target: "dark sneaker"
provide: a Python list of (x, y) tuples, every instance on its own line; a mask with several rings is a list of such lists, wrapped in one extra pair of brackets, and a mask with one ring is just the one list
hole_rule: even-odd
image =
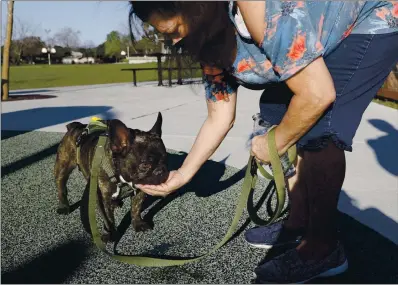
[(342, 245), (339, 243), (335, 251), (323, 260), (319, 261), (302, 261), (296, 249), (290, 250), (283, 254), (260, 266), (255, 269), (255, 274), (258, 282), (263, 283), (304, 283), (316, 278), (323, 277), (331, 277), (345, 272), (348, 268), (348, 262)]
[(304, 232), (304, 230), (294, 230), (294, 231), (283, 229), (283, 221), (280, 221), (267, 226), (254, 227), (250, 229), (245, 232), (245, 239), (247, 243), (254, 247), (268, 249), (279, 246), (283, 246), (285, 245), (299, 243)]

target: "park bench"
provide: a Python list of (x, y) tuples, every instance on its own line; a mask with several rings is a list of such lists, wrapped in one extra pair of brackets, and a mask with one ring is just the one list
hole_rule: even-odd
[[(175, 67), (173, 68), (169, 67), (167, 68), (125, 68), (120, 70), (125, 71), (132, 71), (133, 73), (133, 83), (136, 88), (137, 84), (137, 71), (158, 71), (158, 86), (163, 86), (163, 76), (162, 72), (165, 70), (169, 71), (168, 72), (168, 85), (172, 87), (172, 71), (176, 71), (189, 70), (193, 71), (194, 70), (200, 70), (202, 69), (197, 67), (193, 68), (179, 68)], [(181, 72), (178, 72), (179, 75), (177, 80), (177, 84), (182, 85), (182, 81)], [(202, 82), (204, 79), (202, 75), (202, 77)]]
[[(197, 70), (201, 70), (201, 68), (197, 67), (183, 68), (181, 62), (181, 57), (185, 55), (179, 54), (175, 55), (158, 53), (152, 54), (136, 54), (131, 56), (138, 57), (146, 56), (153, 57), (157, 58), (157, 68), (124, 68), (120, 70), (125, 71), (129, 71), (133, 73), (133, 82), (134, 86), (137, 86), (137, 71), (157, 71), (158, 82), (158, 86), (163, 86), (163, 71), (168, 70), (168, 85), (172, 87), (172, 71), (178, 71), (177, 80), (177, 84), (182, 85), (182, 79), (181, 70), (190, 70), (192, 75), (192, 71)], [(169, 67), (163, 68), (161, 60), (162, 57), (170, 58), (171, 57), (175, 57), (177, 61), (177, 67)], [(202, 81), (204, 81), (204, 76), (202, 72)]]

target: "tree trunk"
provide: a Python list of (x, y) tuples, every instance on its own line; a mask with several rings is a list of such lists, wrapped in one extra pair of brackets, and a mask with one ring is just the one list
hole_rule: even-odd
[(2, 79), (1, 81), (2, 85), (2, 100), (8, 100), (9, 92), (9, 74), (10, 70), (9, 65), (10, 53), (10, 49), (12, 36), (13, 22), (14, 0), (10, 0), (8, 3), (8, 11), (6, 39), (5, 40), (3, 54)]

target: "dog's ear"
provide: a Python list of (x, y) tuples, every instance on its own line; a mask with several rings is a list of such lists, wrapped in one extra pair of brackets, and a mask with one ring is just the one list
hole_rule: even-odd
[(66, 125), (67, 131), (70, 131), (74, 129), (79, 127), (82, 128), (88, 126), (79, 122), (72, 122)]
[(148, 132), (153, 133), (159, 135), (160, 138), (162, 135), (162, 116), (160, 112), (159, 111), (157, 119), (154, 125), (150, 131)]
[(112, 152), (116, 153), (117, 154), (126, 155), (129, 149), (132, 142), (131, 141), (132, 137), (131, 139), (130, 129), (123, 123), (120, 120), (114, 119), (109, 122), (109, 133), (110, 145)]

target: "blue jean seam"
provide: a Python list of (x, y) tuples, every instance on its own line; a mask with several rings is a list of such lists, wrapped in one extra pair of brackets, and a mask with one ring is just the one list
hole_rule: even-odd
[(356, 66), (354, 71), (352, 73), (350, 77), (347, 81), (347, 82), (339, 94), (336, 94), (337, 97), (341, 96), (344, 92), (346, 88), (350, 82), (356, 71), (362, 63), (363, 59), (367, 53), (369, 47), (375, 35), (374, 34), (370, 34), (371, 38), (370, 38), (366, 47), (366, 49), (359, 61), (359, 62)]
[[(336, 99), (333, 103), (333, 105), (330, 111), (328, 123), (328, 132), (332, 132), (332, 130), (331, 126), (332, 120), (333, 110), (335, 106), (337, 101), (337, 97), (340, 97), (344, 92), (346, 88), (352, 79), (356, 71), (357, 71), (363, 60), (363, 59), (367, 53), (369, 47), (374, 37), (373, 33), (370, 38), (366, 47), (366, 49), (352, 73), (351, 75), (342, 89), (339, 93), (336, 93)], [(338, 135), (338, 133), (334, 132), (335, 135)]]

